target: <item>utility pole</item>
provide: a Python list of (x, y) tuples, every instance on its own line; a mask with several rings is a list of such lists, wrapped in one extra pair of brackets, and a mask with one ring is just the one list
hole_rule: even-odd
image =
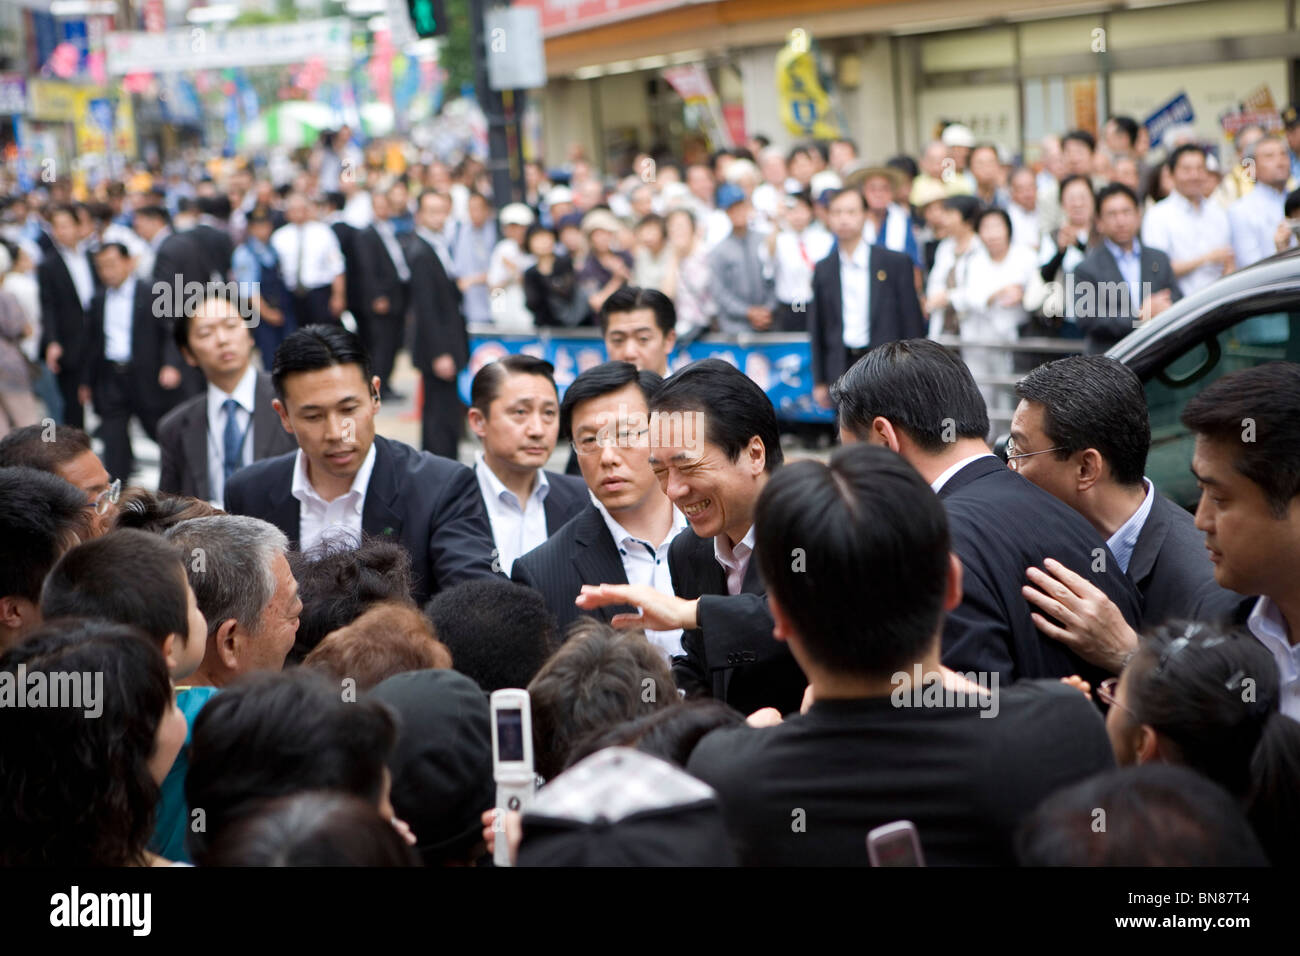
[(484, 31), (484, 15), (489, 5), (489, 0), (468, 0), (468, 10), (471, 21), (471, 40), (474, 63), (476, 99), (487, 120), (489, 157), (486, 165), (492, 181), (493, 201), (498, 209), (516, 198), (512, 180), (506, 116), (501, 92), (490, 89), (488, 74), (486, 37)]

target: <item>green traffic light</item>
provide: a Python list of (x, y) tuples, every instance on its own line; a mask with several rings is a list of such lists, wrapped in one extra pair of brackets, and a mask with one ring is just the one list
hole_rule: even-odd
[(413, 5), (415, 21), (415, 26), (418, 33), (425, 34), (434, 32), (438, 26), (434, 15), (432, 3), (428, 0), (417, 0)]

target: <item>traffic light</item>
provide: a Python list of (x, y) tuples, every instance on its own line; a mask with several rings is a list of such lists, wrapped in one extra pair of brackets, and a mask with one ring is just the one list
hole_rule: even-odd
[(449, 25), (446, 17), (444, 0), (407, 0), (411, 21), (416, 34), (423, 39), (447, 34)]

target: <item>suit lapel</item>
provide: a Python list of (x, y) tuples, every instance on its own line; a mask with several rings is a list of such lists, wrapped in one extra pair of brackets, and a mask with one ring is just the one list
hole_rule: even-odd
[[(582, 519), (575, 528), (574, 540), (575, 546), (571, 559), (583, 583), (607, 583), (624, 584), (628, 583), (626, 575), (618, 549), (598, 509), (593, 505), (582, 513)], [(604, 620), (609, 621), (614, 615), (628, 610), (627, 605), (601, 607), (598, 612)]]
[(841, 267), (839, 246), (835, 244), (831, 251), (829, 271), (829, 278), (833, 294), (830, 298), (830, 305), (826, 329), (826, 342), (831, 344), (832, 348), (838, 347), (842, 344), (843, 334), (843, 312)]
[(548, 536), (555, 533), (562, 524), (560, 512), (560, 503), (557, 498), (559, 487), (548, 474), (549, 489), (543, 500), (543, 506), (546, 528)]
[(402, 516), (394, 506), (399, 490), (397, 480), (397, 466), (393, 444), (377, 435), (374, 440), (376, 449), (376, 457), (366, 492), (362, 518), (362, 529), (365, 534), (395, 540), (400, 539), (402, 531)]
[(1151, 508), (1140, 532), (1129, 560), (1128, 577), (1135, 583), (1141, 582), (1149, 576), (1162, 547), (1170, 526), (1169, 514), (1165, 509), (1165, 503), (1153, 486), (1148, 493), (1158, 496), (1152, 500)]
[(191, 487), (196, 489), (196, 496), (206, 501), (211, 495), (208, 454), (209, 450), (206, 388), (192, 403), (181, 424), (182, 431), (181, 438), (190, 479)]
[(299, 547), (301, 534), (300, 521), (301, 514), (300, 503), (292, 494), (293, 475), (296, 465), (297, 455), (287, 456), (283, 469), (283, 474), (277, 474), (274, 479), (267, 482), (270, 489), (268, 493), (269, 515), (267, 520), (283, 530), (290, 541), (290, 546), (295, 549)]
[[(876, 327), (879, 304), (885, 285), (884, 281), (876, 279), (879, 272), (882, 276), (884, 270), (880, 268), (879, 257), (876, 244), (872, 244), (868, 250), (868, 266), (866, 280), (866, 286), (868, 298), (868, 313), (867, 317), (868, 331), (868, 345), (877, 343)], [(889, 220), (887, 212), (885, 223), (882, 227), (882, 234), (887, 227)], [(883, 245), (884, 237), (878, 235), (878, 243)]]

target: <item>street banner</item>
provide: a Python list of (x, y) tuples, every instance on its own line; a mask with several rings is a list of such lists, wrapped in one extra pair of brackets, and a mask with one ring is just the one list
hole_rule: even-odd
[[(670, 372), (702, 358), (719, 358), (742, 370), (766, 392), (781, 420), (834, 423), (834, 412), (818, 408), (812, 400), (811, 347), (806, 335), (773, 333), (746, 337), (743, 341), (724, 336), (706, 336), (674, 352), (670, 358)], [(547, 360), (555, 367), (555, 380), (561, 396), (579, 373), (608, 359), (598, 330), (542, 330), (529, 334), (504, 334), (495, 332), (490, 326), (470, 326), (470, 360), (457, 381), (461, 399), (469, 405), (472, 377), (484, 365), (508, 355), (522, 353)]]
[(815, 57), (811, 49), (812, 39), (802, 30), (795, 30), (784, 48), (777, 54), (775, 71), (780, 115), (787, 130), (794, 136), (822, 139), (832, 139), (842, 134), (833, 114), (830, 96), (822, 84)]
[(15, 115), (22, 115), (27, 112), (26, 93), (26, 83), (23, 75), (16, 73), (0, 75), (0, 115), (4, 116)]
[(662, 69), (661, 74), (688, 106), (695, 108), (699, 116), (703, 131), (714, 149), (730, 149), (735, 145), (722, 118), (720, 102), (707, 70), (702, 64), (693, 63)]
[(1195, 114), (1190, 100), (1185, 92), (1180, 93), (1145, 119), (1143, 124), (1148, 132), (1152, 148), (1159, 146), (1165, 131), (1172, 126), (1194, 122)]
[(226, 29), (186, 28), (157, 33), (139, 32), (113, 32), (107, 35), (107, 70), (113, 76), (134, 72), (177, 72), (208, 69), (302, 63), (316, 57), (333, 64), (349, 64), (351, 57), (350, 23), (345, 17), (291, 23)]

